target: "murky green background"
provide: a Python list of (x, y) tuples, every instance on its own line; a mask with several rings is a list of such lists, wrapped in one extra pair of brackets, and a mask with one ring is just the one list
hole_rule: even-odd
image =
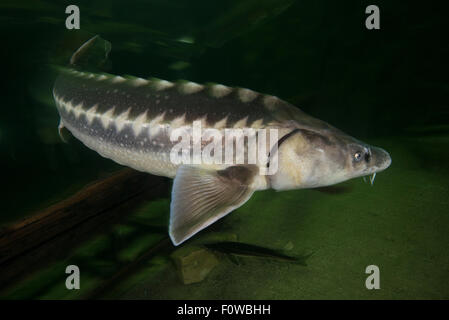
[[(213, 82), (245, 87), (279, 96), (304, 110), (369, 143), (381, 146), (390, 152), (393, 162), (391, 168), (377, 176), (373, 187), (359, 179), (342, 183), (343, 192), (325, 193), (312, 190), (258, 192), (249, 202), (197, 237), (226, 232), (237, 234), (240, 241), (282, 250), (291, 255), (314, 252), (306, 267), (249, 257), (237, 266), (224, 258), (203, 282), (190, 285), (180, 283), (168, 254), (171, 249), (138, 262), (133, 270), (102, 291), (94, 291), (167, 235), (154, 229), (166, 227), (169, 211), (169, 189), (166, 197), (149, 201), (121, 221), (74, 248), (66, 248), (67, 254), (8, 288), (0, 288), (1, 298), (86, 298), (97, 292), (96, 298), (201, 299), (219, 298), (250, 299), (449, 299), (449, 75), (448, 60), (449, 54), (447, 6), (415, 1), (400, 2), (376, 1), (381, 11), (381, 30), (368, 31), (365, 27), (367, 1), (305, 1), (283, 0), (188, 1), (184, 0), (118, 1), (1, 1), (0, 7), (2, 86), (0, 114), (0, 158), (3, 184), (0, 223), (3, 227), (72, 194), (86, 184), (120, 168), (72, 139), (69, 144), (62, 144), (57, 133), (58, 116), (51, 95), (55, 74), (50, 66), (65, 64), (74, 50), (91, 35), (98, 34), (112, 43), (110, 73), (169, 79), (187, 79), (198, 82)], [(82, 271), (81, 291), (65, 290), (65, 267), (69, 264), (77, 264)], [(65, 30), (65, 6), (76, 3), (81, 9), (81, 31)], [(381, 273), (381, 290), (365, 289), (365, 267), (371, 264), (379, 265)]]

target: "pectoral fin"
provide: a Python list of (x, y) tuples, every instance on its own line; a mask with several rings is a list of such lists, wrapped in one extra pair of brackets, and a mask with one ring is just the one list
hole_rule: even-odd
[(65, 127), (63, 122), (61, 118), (58, 126), (58, 130), (59, 136), (64, 143), (67, 143), (68, 139), (68, 138), (70, 135), (69, 131)]
[(172, 241), (176, 246), (187, 240), (195, 234), (242, 205), (250, 198), (254, 191), (250, 186), (258, 170), (256, 166), (252, 165), (232, 166), (220, 171), (193, 166), (182, 165), (178, 170), (173, 184), (171, 206), (169, 233)]

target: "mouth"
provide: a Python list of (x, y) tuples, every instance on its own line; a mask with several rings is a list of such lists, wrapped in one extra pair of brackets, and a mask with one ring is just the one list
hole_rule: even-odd
[(369, 178), (370, 184), (373, 185), (376, 177), (377, 172), (380, 172), (386, 169), (390, 166), (392, 161), (390, 156), (388, 152), (383, 149), (376, 147), (372, 147), (371, 150), (373, 157), (373, 164), (369, 171), (368, 170), (367, 175), (363, 177), (363, 179), (366, 183), (366, 176), (370, 177)]

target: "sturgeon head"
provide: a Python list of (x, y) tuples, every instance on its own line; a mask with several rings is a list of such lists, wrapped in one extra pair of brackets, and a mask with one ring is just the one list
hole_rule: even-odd
[(376, 173), (384, 170), (391, 165), (391, 157), (384, 149), (367, 144), (322, 121), (309, 116), (296, 109), (292, 113), (293, 122), (295, 127), (284, 139), (278, 147), (278, 171), (270, 179), (271, 187), (277, 190), (323, 187), (339, 183), (354, 178), (368, 176), (373, 184)]

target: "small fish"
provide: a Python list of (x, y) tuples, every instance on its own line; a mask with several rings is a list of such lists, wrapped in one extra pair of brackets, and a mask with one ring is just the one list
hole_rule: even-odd
[(300, 265), (306, 266), (306, 260), (313, 254), (304, 255), (296, 257), (289, 256), (282, 253), (276, 250), (254, 245), (239, 242), (226, 241), (220, 242), (205, 244), (203, 245), (208, 249), (212, 250), (229, 255), (239, 256), (246, 257), (255, 257), (288, 262), (292, 262), (296, 263)]
[[(90, 48), (103, 47), (107, 54), (97, 55), (103, 64), (111, 47), (96, 35), (72, 55), (70, 66), (62, 69), (54, 85), (53, 95), (60, 117), (59, 130), (66, 128), (78, 139), (104, 157), (137, 170), (174, 179), (171, 200), (169, 234), (174, 245), (179, 245), (197, 233), (245, 203), (255, 191), (270, 189), (281, 190), (324, 187), (357, 177), (372, 175), (387, 168), (391, 162), (389, 154), (383, 149), (366, 144), (346, 134), (323, 121), (313, 118), (287, 102), (276, 97), (241, 88), (236, 88), (218, 84), (204, 85), (188, 81), (171, 82), (166, 80), (126, 77), (83, 71), (81, 61), (93, 61), (84, 58)], [(221, 164), (185, 164), (172, 162), (170, 155), (177, 142), (170, 138), (174, 130), (190, 125), (196, 121), (206, 130), (213, 129), (223, 132), (229, 129), (277, 130), (276, 148), (270, 149), (267, 160), (254, 163), (233, 161)], [(278, 169), (271, 174), (261, 174), (265, 168), (274, 168), (274, 162)], [(210, 144), (200, 145), (203, 150)]]

